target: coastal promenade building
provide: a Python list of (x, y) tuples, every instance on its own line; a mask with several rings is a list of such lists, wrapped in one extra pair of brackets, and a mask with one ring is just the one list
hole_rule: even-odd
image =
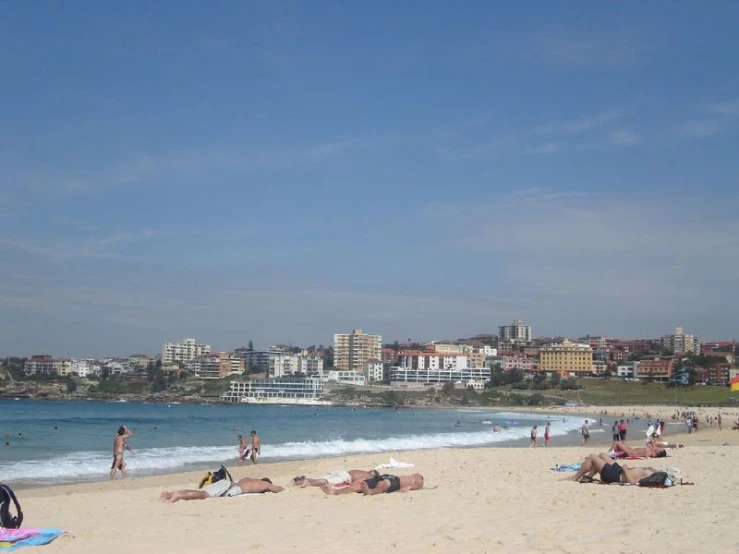
[(243, 374), (244, 370), (244, 360), (232, 357), (228, 352), (213, 352), (185, 363), (185, 371), (196, 377), (203, 379), (219, 379), (227, 377), (228, 375)]
[(405, 368), (412, 369), (456, 369), (465, 368), (470, 365), (468, 356), (456, 354), (440, 354), (433, 352), (414, 350), (400, 350), (398, 357), (398, 365)]
[(556, 371), (560, 372), (580, 374), (593, 374), (594, 370), (593, 355), (593, 351), (590, 345), (573, 343), (566, 339), (562, 343), (543, 346), (539, 351), (540, 360), (539, 363), (540, 370), (550, 372)]
[(371, 359), (381, 359), (382, 339), (380, 335), (364, 334), (361, 329), (355, 329), (349, 334), (334, 334), (334, 367), (339, 370), (363, 372), (364, 364)]
[(419, 369), (397, 366), (392, 366), (389, 371), (389, 377), (392, 384), (414, 383), (429, 384), (442, 384), (450, 382), (454, 383), (459, 382), (465, 383), (470, 382), (489, 381), (491, 376), (491, 369), (486, 367), (476, 368), (469, 368), (465, 367), (459, 368)]
[(527, 343), (532, 341), (532, 326), (523, 324), (521, 320), (515, 320), (509, 325), (499, 326), (498, 338), (500, 342), (519, 343)]
[(682, 327), (676, 327), (675, 334), (663, 336), (661, 339), (662, 348), (667, 351), (676, 354), (687, 353), (700, 354), (700, 340), (693, 335), (685, 334)]
[(197, 344), (196, 338), (185, 338), (183, 342), (179, 343), (173, 342), (164, 343), (162, 347), (162, 363), (178, 362), (183, 363), (187, 362), (199, 357), (207, 355), (212, 351), (210, 345), (202, 344)]

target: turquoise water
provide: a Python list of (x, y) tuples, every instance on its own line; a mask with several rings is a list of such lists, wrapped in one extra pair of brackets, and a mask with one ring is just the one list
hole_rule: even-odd
[[(247, 435), (254, 428), (262, 439), (262, 462), (296, 459), (319, 458), (352, 454), (448, 447), (469, 447), (489, 445), (512, 445), (526, 439), (533, 424), (543, 425), (551, 418), (553, 439), (571, 443), (585, 416), (564, 418), (560, 415), (528, 414), (478, 409), (401, 409), (282, 406), (161, 404), (0, 400), (0, 434), (10, 447), (0, 446), (0, 481), (39, 484), (105, 479), (112, 459), (112, 444), (117, 429), (123, 422), (137, 433), (128, 441), (135, 454), (126, 456), (130, 475), (141, 475), (192, 470), (235, 461), (237, 454), (237, 434)], [(505, 427), (500, 433), (492, 433), (492, 422)]]

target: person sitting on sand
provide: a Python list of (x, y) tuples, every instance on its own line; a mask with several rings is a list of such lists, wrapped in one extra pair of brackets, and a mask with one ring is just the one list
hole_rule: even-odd
[(587, 457), (580, 468), (574, 476), (568, 477), (561, 480), (579, 481), (584, 478), (592, 479), (594, 475), (599, 474), (600, 478), (603, 483), (621, 483), (638, 484), (640, 480), (660, 471), (654, 468), (648, 467), (629, 467), (625, 465), (622, 466), (615, 462), (606, 453), (592, 454)]
[(665, 441), (661, 441), (659, 436), (656, 432), (647, 440), (647, 445), (651, 444), (655, 448), (660, 448), (664, 449), (671, 448), (683, 448), (684, 446), (683, 444), (675, 442), (676, 443), (672, 443)]
[(302, 488), (310, 486), (320, 486), (329, 485), (333, 487), (345, 486), (350, 484), (379, 476), (379, 472), (375, 470), (368, 471), (360, 470), (348, 470), (350, 471), (338, 470), (330, 473), (318, 478), (308, 478), (304, 476), (298, 476), (293, 479), (292, 485)]
[(326, 495), (336, 495), (352, 493), (362, 493), (365, 495), (373, 495), (398, 491), (404, 493), (413, 490), (417, 490), (423, 487), (424, 480), (422, 475), (417, 473), (407, 476), (381, 475), (353, 483), (351, 485), (341, 488), (335, 488), (328, 485), (320, 486)]
[(667, 453), (665, 449), (660, 447), (654, 446), (651, 442), (643, 447), (630, 447), (623, 442), (619, 441), (614, 441), (611, 447), (611, 452), (616, 453), (620, 452), (629, 457), (642, 458), (640, 457), (649, 458), (657, 458), (666, 457)]
[(258, 479), (246, 477), (236, 483), (226, 480), (217, 481), (199, 490), (180, 490), (171, 492), (165, 491), (160, 494), (160, 501), (172, 503), (182, 500), (192, 500), (225, 497), (231, 497), (243, 494), (253, 494), (270, 492), (277, 493), (284, 491), (283, 487), (273, 485), (271, 480), (267, 478)]

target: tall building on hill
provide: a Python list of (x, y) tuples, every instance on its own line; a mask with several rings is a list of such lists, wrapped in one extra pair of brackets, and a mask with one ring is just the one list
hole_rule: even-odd
[(663, 336), (661, 339), (662, 348), (670, 352), (677, 354), (690, 352), (697, 355), (700, 354), (700, 342), (698, 338), (693, 335), (685, 334), (682, 327), (676, 327), (675, 334)]
[(380, 335), (364, 334), (361, 329), (355, 329), (349, 334), (334, 334), (334, 368), (341, 370), (362, 372), (367, 361), (381, 358), (382, 343), (382, 339)]
[(515, 320), (509, 325), (499, 326), (499, 330), (498, 337), (500, 341), (517, 343), (526, 342), (530, 342), (532, 338), (532, 329), (530, 325), (525, 325), (519, 320)]
[(196, 339), (192, 338), (185, 338), (183, 342), (179, 343), (169, 342), (162, 345), (162, 363), (180, 362), (184, 363), (200, 357), (208, 355), (211, 351), (210, 345), (201, 344), (197, 344)]

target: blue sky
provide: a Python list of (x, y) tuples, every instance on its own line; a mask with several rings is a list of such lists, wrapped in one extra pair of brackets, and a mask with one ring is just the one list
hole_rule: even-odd
[(192, 335), (221, 349), (254, 343), (331, 344), (333, 334), (359, 327), (390, 340), (455, 338), (491, 331), (517, 317), (534, 326), (534, 334), (659, 336), (679, 325), (704, 338), (739, 338), (736, 279), (739, 272), (739, 77), (736, 3), (605, 3), (377, 2), (365, 5), (337, 2), (250, 2), (64, 3), (0, 2), (0, 257), (0, 355), (102, 356), (158, 351), (162, 342)]

